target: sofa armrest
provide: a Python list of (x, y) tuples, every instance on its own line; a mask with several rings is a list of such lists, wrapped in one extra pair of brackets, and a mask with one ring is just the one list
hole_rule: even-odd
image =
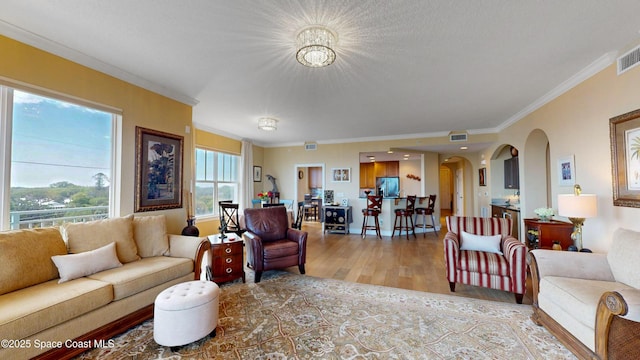
[(262, 241), (261, 237), (249, 231), (245, 231), (242, 235), (243, 239), (245, 242), (246, 247), (247, 263), (252, 267), (254, 271), (263, 271), (263, 250)]
[(622, 289), (617, 291), (605, 292), (600, 298), (598, 305), (596, 314), (595, 337), (595, 351), (600, 359), (619, 358), (638, 358), (640, 345), (640, 339), (637, 335), (640, 330), (640, 318), (639, 314), (640, 300), (640, 289)]
[(460, 242), (458, 237), (456, 233), (452, 232), (447, 232), (443, 238), (445, 257), (445, 262), (446, 274), (447, 278), (450, 283), (456, 283), (456, 266), (458, 262), (460, 250)]
[(205, 254), (211, 249), (211, 244), (207, 237), (195, 237), (169, 234), (169, 241), (170, 247), (168, 256), (173, 257), (180, 257), (194, 259), (194, 266), (195, 280), (199, 280), (202, 266)]
[(524, 294), (526, 290), (527, 264), (527, 249), (526, 245), (514, 237), (512, 236), (505, 236), (502, 240), (502, 244), (501, 244), (504, 255), (509, 265), (509, 275), (511, 283), (512, 292), (519, 294)]
[(299, 252), (299, 264), (306, 264), (306, 245), (308, 234), (308, 232), (292, 228), (287, 228), (287, 239), (298, 243), (300, 251)]

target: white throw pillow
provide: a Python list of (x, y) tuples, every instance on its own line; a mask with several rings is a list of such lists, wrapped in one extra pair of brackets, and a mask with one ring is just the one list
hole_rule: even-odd
[(117, 256), (115, 242), (97, 249), (76, 254), (62, 255), (57, 255), (51, 257), (57, 268), (60, 276), (58, 283), (61, 283), (89, 275), (105, 270), (122, 266)]
[(472, 234), (461, 230), (461, 245), (460, 250), (466, 250), (487, 252), (496, 253), (501, 255), (503, 254), (500, 250), (500, 245), (502, 236), (500, 234), (496, 235), (487, 236)]

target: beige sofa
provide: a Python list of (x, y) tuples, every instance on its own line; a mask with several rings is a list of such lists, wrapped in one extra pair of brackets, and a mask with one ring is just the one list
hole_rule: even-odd
[(614, 233), (610, 250), (607, 254), (598, 254), (545, 250), (531, 250), (530, 269), (532, 274), (533, 296), (533, 311), (532, 320), (539, 325), (543, 325), (581, 359), (640, 359), (640, 232), (623, 229), (619, 229)]
[(81, 223), (64, 225), (60, 228), (49, 228), (0, 232), (0, 339), (6, 339), (0, 348), (0, 359), (25, 359), (38, 356), (53, 359), (68, 358), (96, 345), (109, 346), (109, 342), (100, 343), (100, 339), (107, 339), (153, 316), (154, 298), (163, 290), (175, 284), (200, 278), (203, 257), (210, 244), (206, 238), (167, 235), (165, 216), (131, 216)]

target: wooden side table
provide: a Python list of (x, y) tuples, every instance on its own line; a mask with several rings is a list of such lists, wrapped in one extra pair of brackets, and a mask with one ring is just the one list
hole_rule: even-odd
[(212, 279), (209, 279), (219, 284), (237, 279), (241, 277), (243, 282), (245, 282), (244, 263), (244, 243), (242, 238), (236, 234), (232, 233), (228, 233), (226, 238), (221, 239), (219, 234), (208, 236), (211, 246)]
[(524, 219), (525, 228), (526, 230), (525, 234), (527, 238), (526, 244), (529, 249), (541, 248), (544, 249), (551, 249), (554, 241), (558, 241), (562, 247), (562, 250), (567, 250), (568, 246), (573, 245), (573, 241), (570, 237), (574, 227), (573, 224), (557, 220), (541, 221), (538, 219)]

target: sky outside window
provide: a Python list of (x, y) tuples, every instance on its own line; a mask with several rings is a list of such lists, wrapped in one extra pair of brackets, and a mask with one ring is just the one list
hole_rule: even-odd
[(15, 90), (14, 95), (12, 149), (11, 187), (46, 187), (59, 182), (68, 182), (76, 185), (91, 186), (96, 184), (95, 174), (102, 173), (110, 180), (112, 119), (113, 115), (109, 113)]

